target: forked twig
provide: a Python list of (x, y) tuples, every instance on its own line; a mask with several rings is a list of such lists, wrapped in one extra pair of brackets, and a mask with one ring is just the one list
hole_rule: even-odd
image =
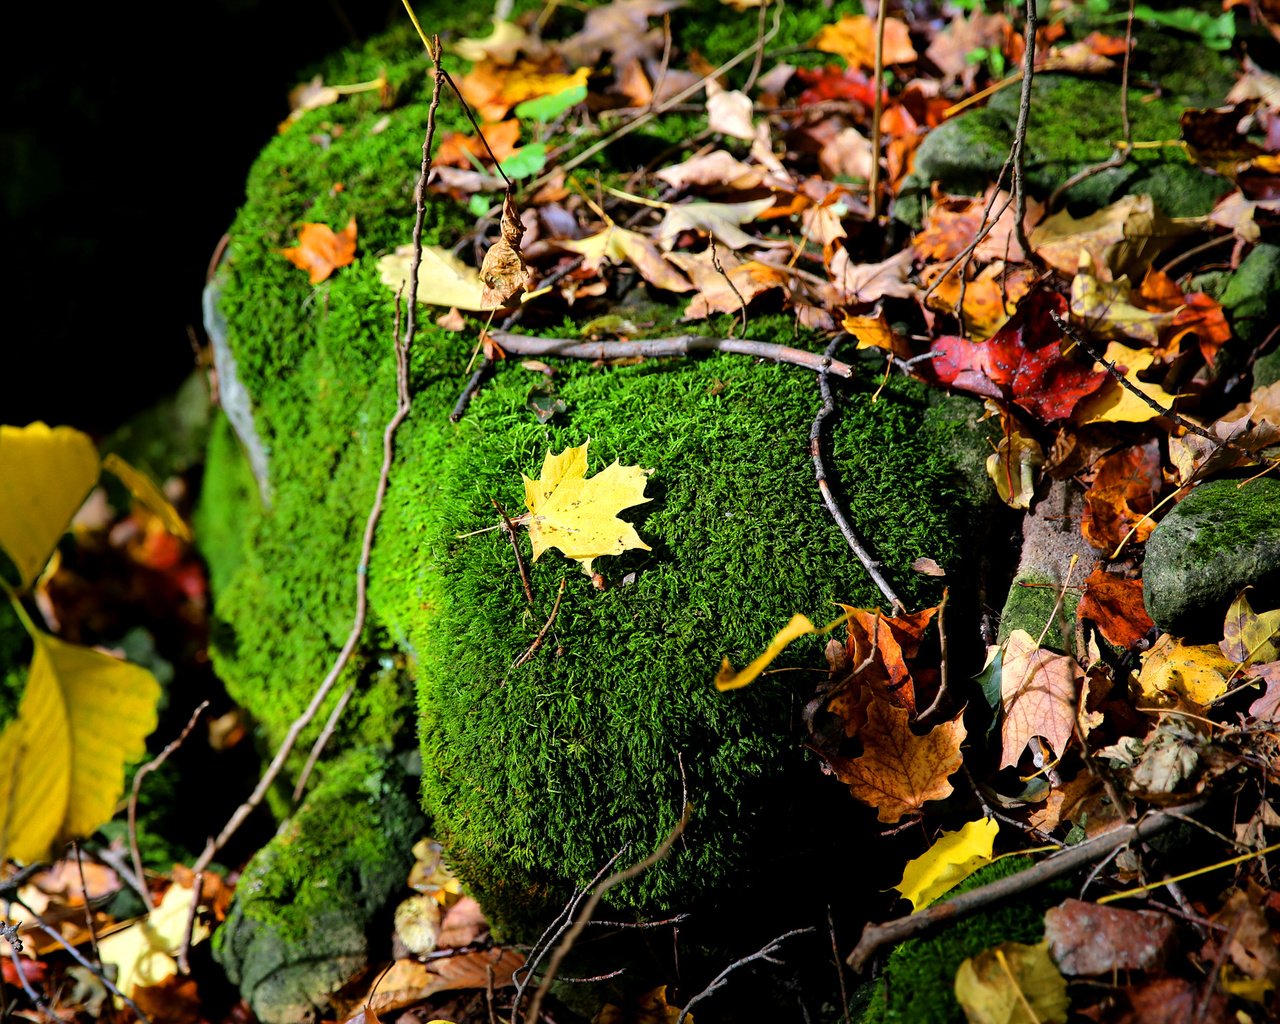
[(512, 670), (519, 668), (530, 660), (543, 646), (545, 639), (555, 620), (564, 594), (566, 579), (562, 577), (553, 607), (548, 618), (530, 646), (512, 665)]
[[(598, 883), (585, 903), (578, 918), (567, 932), (548, 963), (547, 970), (531, 1001), (529, 1011), (525, 1018), (526, 1024), (537, 1024), (541, 1004), (557, 975), (560, 966), (574, 944), (589, 923), (602, 897), (611, 889), (639, 875), (665, 857), (690, 820), (694, 807), (686, 802), (680, 819), (659, 846), (644, 859), (629, 867), (616, 872)], [(513, 1007), (513, 1021), (516, 1012)]]
[(835, 499), (829, 484), (821, 447), (824, 422), (836, 409), (827, 373), (835, 348), (844, 339), (841, 335), (831, 342), (823, 356), (818, 378), (822, 404), (811, 428), (809, 445), (816, 478), (824, 503), (850, 547), (891, 606), (891, 610), (905, 609), (902, 602), (888, 581), (881, 572), (881, 563), (873, 557), (843, 513)]
[(680, 1012), (676, 1024), (684, 1024), (693, 1006), (723, 986), (732, 972), (754, 961), (763, 960), (776, 965), (782, 964), (775, 957), (785, 939), (815, 931), (814, 927), (807, 927), (786, 932), (772, 939), (761, 949), (732, 963), (722, 970), (704, 989), (689, 1000)]

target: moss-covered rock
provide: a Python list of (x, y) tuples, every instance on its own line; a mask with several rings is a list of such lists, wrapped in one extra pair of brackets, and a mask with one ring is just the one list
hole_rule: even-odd
[[(679, 816), (682, 794), (697, 806), (696, 820), (674, 856), (612, 896), (617, 905), (645, 910), (687, 905), (744, 879), (776, 852), (777, 829), (802, 850), (800, 797), (788, 774), (805, 760), (793, 731), (798, 699), (813, 677), (785, 672), (739, 692), (718, 695), (709, 682), (722, 656), (749, 661), (795, 611), (822, 618), (837, 600), (869, 607), (883, 602), (820, 504), (807, 439), (819, 399), (811, 373), (734, 356), (611, 367), (558, 365), (554, 384), (568, 412), (546, 426), (526, 407), (530, 389), (545, 379), (506, 361), (455, 427), (446, 418), (465, 376), (470, 343), (422, 318), (411, 360), (412, 413), (397, 438), (395, 465), (369, 573), (371, 620), (349, 678), (361, 681), (335, 743), (339, 751), (420, 733), (425, 804), (458, 872), (510, 932), (524, 932), (624, 847), (631, 861), (654, 847)], [(368, 96), (312, 113), (268, 146), (251, 172), (246, 203), (232, 229), (218, 304), (268, 465), (270, 505), (266, 507), (224, 424), (213, 432), (201, 515), (215, 588), (214, 661), (235, 698), (250, 710), (273, 746), (306, 704), (350, 626), (360, 534), (374, 493), (384, 425), (395, 403), (390, 337), (394, 297), (379, 280), (375, 258), (407, 239), (426, 108), (424, 65), (407, 34), (399, 32), (323, 69), (327, 81), (367, 80), (386, 64), (403, 104), (385, 112)], [(832, 431), (830, 469), (852, 518), (911, 607), (937, 600), (942, 587), (908, 567), (925, 555), (949, 568), (959, 608), (988, 487), (972, 401), (935, 399), (921, 385), (895, 377), (876, 399), (879, 364), (838, 387), (844, 414)], [(533, 605), (526, 604), (508, 540), (494, 526), (493, 499), (518, 512), (524, 472), (535, 476), (545, 454), (589, 439), (592, 473), (616, 459), (651, 469), (650, 503), (627, 513), (652, 549), (599, 562), (611, 585), (602, 592), (554, 550), (531, 567)], [(354, 214), (360, 229), (357, 260), (316, 289), (277, 253), (301, 220), (343, 224)], [(471, 217), (447, 199), (433, 199), (425, 240), (448, 244), (465, 232)], [(752, 318), (747, 337), (814, 348), (823, 343), (778, 315)], [(813, 637), (790, 648), (778, 667), (821, 666), (822, 641)], [(526, 664), (513, 667), (546, 622), (563, 580), (565, 593), (545, 644)], [(401, 672), (378, 667), (401, 653), (417, 680), (416, 715)], [(574, 331), (572, 325), (537, 323), (535, 306), (525, 323), (546, 333)], [(724, 332), (728, 319), (700, 328)]]
[[(1043, 199), (1076, 172), (1111, 156), (1115, 140), (1123, 139), (1118, 84), (1062, 74), (1041, 74), (1034, 80), (1025, 159), (1026, 180), (1031, 193)], [(1018, 116), (1019, 90), (1015, 86), (998, 92), (986, 107), (965, 112), (931, 131), (918, 149), (912, 172), (900, 190), (895, 215), (909, 222), (919, 222), (921, 201), (928, 196), (935, 181), (952, 193), (980, 194), (996, 178), (1008, 157)], [(1067, 202), (1097, 208), (1130, 194), (1150, 194), (1161, 211), (1172, 216), (1205, 215), (1230, 186), (1226, 180), (1204, 172), (1189, 163), (1180, 148), (1137, 149), (1124, 165), (1098, 173), (1073, 186), (1064, 196)], [(1179, 139), (1179, 118), (1186, 102), (1163, 96), (1129, 104), (1135, 141), (1165, 142)]]
[(1165, 516), (1147, 540), (1144, 570), (1144, 599), (1148, 613), (1161, 629), (1177, 635), (1212, 640), (1220, 638), (1223, 616), (1231, 599), (1246, 585), (1258, 588), (1252, 604), (1260, 609), (1280, 605), (1280, 481), (1263, 476), (1239, 488), (1234, 480), (1214, 480), (1197, 487)]
[[(326, 997), (367, 962), (375, 920), (407, 882), (413, 844), (422, 834), (426, 824), (411, 793), (413, 784), (402, 765), (386, 748), (352, 752), (331, 766), (324, 779), (272, 841), (253, 858), (238, 882), (233, 910), (215, 936), (213, 953), (263, 1024), (294, 1024), (326, 1006)], [(390, 935), (389, 916), (384, 934)]]
[[(1003, 942), (1037, 943), (1044, 935), (1044, 911), (1062, 898), (1064, 883), (1031, 890), (1023, 899), (995, 904), (979, 913), (948, 924), (935, 933), (903, 942), (890, 952), (881, 975), (863, 986), (862, 996), (866, 1001), (860, 1020), (862, 1024), (962, 1024), (966, 1018), (954, 994), (954, 978), (961, 963)], [(969, 878), (948, 895), (960, 894), (1026, 869), (1032, 864), (1027, 858), (1000, 859)]]

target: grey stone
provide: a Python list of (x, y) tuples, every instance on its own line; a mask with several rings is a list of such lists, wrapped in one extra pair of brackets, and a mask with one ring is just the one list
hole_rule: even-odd
[(1147, 611), (1161, 629), (1179, 636), (1212, 640), (1221, 637), (1222, 618), (1230, 601), (1247, 585), (1256, 587), (1255, 608), (1271, 608), (1280, 602), (1280, 482), (1263, 476), (1239, 488), (1234, 480), (1213, 480), (1195, 489), (1163, 519), (1148, 539), (1144, 572), (1144, 595)]

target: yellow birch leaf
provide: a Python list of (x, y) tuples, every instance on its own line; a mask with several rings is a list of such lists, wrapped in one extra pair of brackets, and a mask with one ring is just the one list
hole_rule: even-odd
[(1248, 599), (1247, 588), (1236, 597), (1227, 613), (1224, 625), (1224, 639), (1218, 644), (1224, 655), (1237, 665), (1263, 664), (1280, 660), (1280, 609), (1259, 613), (1254, 612)]
[[(187, 921), (197, 895), (194, 890), (175, 883), (169, 887), (160, 903), (147, 916), (124, 929), (99, 940), (101, 962), (117, 966), (116, 985), (124, 994), (132, 997), (137, 988), (156, 985), (177, 972), (175, 957), (185, 936)], [(208, 927), (197, 919), (192, 930), (192, 945), (208, 936)]]
[(631, 548), (651, 550), (640, 538), (634, 527), (616, 516), (619, 511), (652, 500), (643, 494), (649, 470), (615, 462), (590, 479), (586, 479), (588, 442), (581, 446), (567, 449), (558, 455), (546, 454), (539, 481), (524, 476), (528, 526), (535, 562), (547, 548), (558, 547), (567, 557), (582, 562), (586, 571), (591, 573), (593, 558), (605, 555), (615, 555)]
[(137, 502), (157, 517), (168, 532), (184, 541), (191, 541), (191, 535), (187, 525), (156, 483), (148, 476), (131, 465), (115, 453), (109, 453), (102, 459), (102, 467), (116, 476), (126, 487)]
[(88, 435), (69, 427), (51, 428), (39, 421), (26, 427), (0, 426), (0, 545), (20, 574), (21, 587), (25, 588), (38, 576), (57, 543), (98, 478), (100, 469), (97, 451)]
[(913, 911), (917, 911), (929, 905), (972, 874), (991, 862), (994, 841), (999, 831), (998, 824), (994, 819), (982, 818), (965, 824), (958, 832), (943, 832), (937, 842), (925, 853), (907, 863), (901, 880), (895, 887), (913, 906)]
[[(466, 264), (446, 250), (435, 246), (423, 246), (422, 259), (419, 269), (417, 298), (420, 303), (476, 312), (498, 308), (491, 302), (487, 304), (482, 299), (484, 287), (478, 270)], [(378, 267), (382, 282), (398, 294), (402, 290), (407, 299), (409, 274), (412, 263), (412, 245), (398, 246), (395, 252), (379, 258)]]
[(124, 787), (124, 763), (145, 753), (145, 739), (155, 727), (160, 687), (148, 670), (88, 648), (69, 644), (33, 629), (34, 654), (16, 717), (0, 733), (0, 811), (3, 815), (0, 854), (24, 862), (40, 861), (65, 840), (88, 836), (111, 818)]
[(1188, 645), (1166, 634), (1160, 637), (1150, 650), (1143, 655), (1143, 664), (1137, 680), (1142, 698), (1158, 699), (1162, 691), (1174, 692), (1202, 706), (1206, 706), (1223, 694), (1227, 687), (1227, 681), (1236, 667), (1222, 652), (1217, 645)]
[(1047, 941), (1033, 946), (1010, 942), (1002, 944), (962, 963), (955, 977), (955, 994), (970, 1024), (1059, 1024), (1066, 1021), (1070, 1002), (1067, 991), (1067, 982), (1050, 956)]

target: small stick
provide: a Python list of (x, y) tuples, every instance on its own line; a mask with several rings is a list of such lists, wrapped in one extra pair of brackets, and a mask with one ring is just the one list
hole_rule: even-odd
[(103, 984), (111, 994), (120, 999), (133, 1010), (141, 1024), (151, 1024), (150, 1020), (133, 999), (126, 995), (106, 976), (105, 972), (97, 969), (71, 944), (66, 941), (58, 931), (49, 926), (24, 903), (19, 903), (33, 914), (33, 925), (58, 943), (81, 966), (87, 970)]
[(713, 266), (724, 280), (740, 304), (742, 329), (745, 333), (748, 323), (747, 303), (742, 294), (723, 267), (719, 257), (714, 234), (710, 234), (709, 237), (711, 258)]
[(849, 1004), (845, 980), (844, 969), (845, 965), (840, 955), (830, 903), (827, 908), (827, 917), (833, 953), (833, 962), (837, 971), (841, 999), (843, 1024), (851, 1024), (849, 1013)]
[(827, 367), (833, 363), (831, 355), (844, 336), (840, 336), (831, 342), (822, 358), (818, 376), (822, 405), (810, 430), (810, 453), (814, 464), (816, 480), (825, 505), (851, 548), (891, 606), (891, 610), (905, 608), (890, 584), (880, 571), (881, 563), (872, 556), (842, 512), (831, 491), (821, 450), (821, 437), (824, 421), (836, 409), (827, 374)]
[[(491, 502), (501, 517), (504, 531), (510, 540), (518, 569), (527, 604), (533, 605), (533, 598), (527, 570), (520, 552), (515, 527), (501, 504), (495, 499), (491, 498)], [(563, 579), (560, 591), (563, 592)]]
[(663, 920), (631, 922), (613, 921), (591, 921), (592, 927), (609, 928), (617, 930), (636, 929), (644, 930), (680, 924), (689, 918), (690, 913), (679, 913)]
[(772, 939), (761, 949), (730, 964), (715, 977), (709, 985), (688, 1001), (680, 1012), (676, 1024), (684, 1024), (690, 1013), (693, 1006), (723, 986), (731, 972), (756, 960), (763, 960), (776, 965), (782, 964), (775, 956), (781, 945), (786, 939), (815, 931), (811, 926), (786, 932)]
[(519, 668), (530, 660), (541, 648), (549, 631), (555, 620), (564, 594), (566, 579), (562, 577), (557, 595), (550, 615), (530, 646), (512, 665), (512, 670)]
[(86, 919), (94, 961), (101, 969), (101, 960), (95, 923), (83, 867), (83, 861), (79, 841), (72, 839), (71, 845), (74, 852), (82, 894), (85, 903)]
[[(824, 356), (788, 346), (742, 339), (725, 339), (691, 335), (630, 341), (580, 341), (572, 339), (552, 339), (496, 331), (491, 334), (504, 350), (512, 354), (528, 356), (551, 356), (599, 361), (605, 361), (640, 357), (651, 358), (686, 356), (698, 351), (713, 351), (745, 355), (800, 366), (820, 373), (824, 368)], [(831, 359), (826, 371), (848, 379), (855, 373), (851, 365)]]
[(1027, 259), (1035, 259), (1025, 228), (1026, 206), (1025, 162), (1025, 146), (1030, 114), (1038, 22), (1036, 0), (1026, 0), (1024, 62), (1021, 87), (1018, 118), (1015, 128), (1012, 153), (1012, 164), (1015, 204), (1015, 236)]
[(341, 695), (310, 751), (306, 762), (298, 778), (291, 796), (292, 802), (296, 804), (301, 800), (311, 773), (336, 729), (337, 723), (355, 693), (355, 681), (349, 684)]
[(251, 795), (238, 807), (217, 837), (211, 838), (193, 867), (196, 874), (203, 872), (252, 812), (259, 806), (279, 774), (303, 731), (312, 721), (349, 662), (363, 633), (367, 611), (368, 564), (389, 481), (396, 432), (412, 408), (408, 379), (408, 356), (416, 331), (418, 278), (423, 252), (422, 234), (426, 216), (426, 187), (431, 168), (436, 119), (443, 83), (443, 70), (440, 64), (441, 45), (436, 36), (432, 58), (435, 68), (434, 84), (423, 145), (420, 174), (414, 190), (415, 214), (412, 238), (413, 249), (408, 286), (409, 293), (404, 335), (394, 337), (397, 378), (397, 406), (383, 433), (383, 456), (376, 493), (366, 522), (356, 574), (356, 606), (351, 631), (324, 680), (319, 685), (306, 709), (292, 723), (279, 749)]
[[(149, 911), (154, 909), (154, 904), (146, 888), (144, 871), (137, 840), (137, 805), (143, 779), (153, 771), (157, 770), (182, 744), (193, 730), (200, 716), (209, 705), (209, 701), (205, 700), (195, 708), (188, 721), (177, 737), (172, 741), (151, 761), (139, 768), (135, 773), (127, 809), (127, 828), (130, 851), (135, 874), (140, 884), (140, 892)], [(81, 880), (83, 886), (83, 871), (81, 867)], [(79, 849), (77, 845), (76, 852), (79, 860)]]
[(1111, 375), (1125, 388), (1162, 416), (1171, 419), (1186, 430), (1207, 440), (1217, 449), (1230, 449), (1256, 462), (1265, 462), (1259, 455), (1228, 440), (1217, 437), (1199, 425), (1170, 409), (1165, 408), (1130, 382), (1114, 363), (1096, 350), (1055, 311), (1050, 311), (1049, 315), (1055, 324), (1062, 332), (1096, 361), (1102, 364)]
[(179, 948), (176, 960), (179, 972), (185, 976), (190, 974), (190, 967), (188, 959), (195, 919), (203, 889), (204, 872), (200, 872), (194, 876), (192, 901), (188, 911), (188, 915), (183, 934), (183, 940)]
[(881, 122), (883, 111), (883, 84), (884, 62), (883, 57), (888, 1), (879, 0), (877, 10), (873, 76), (874, 93), (870, 145), (872, 158), (868, 187), (868, 219), (873, 222), (877, 219), (879, 210), (880, 160), (881, 138)]
[(874, 954), (883, 946), (900, 942), (930, 928), (958, 919), (982, 908), (1037, 887), (1089, 864), (1136, 840), (1145, 840), (1167, 829), (1178, 820), (1178, 816), (1200, 808), (1206, 802), (1202, 799), (1178, 808), (1153, 812), (1134, 824), (1121, 826), (1055, 854), (1027, 869), (888, 922), (868, 924), (847, 962), (856, 972), (861, 972)]
[(691, 817), (693, 809), (691, 804), (686, 803), (680, 819), (667, 836), (652, 853), (634, 865), (616, 872), (603, 880), (596, 886), (587, 900), (578, 919), (567, 932), (548, 963), (547, 971), (534, 995), (525, 1019), (528, 1024), (537, 1024), (540, 1007), (566, 955), (589, 923), (599, 902), (610, 889), (639, 875), (665, 857), (678, 837), (682, 834)]
[(948, 660), (947, 643), (944, 622), (944, 615), (950, 588), (946, 588), (938, 608), (937, 623), (939, 634), (940, 656), (939, 685), (937, 693), (928, 708), (917, 715), (916, 725), (927, 723), (930, 717), (943, 703), (948, 690)]

